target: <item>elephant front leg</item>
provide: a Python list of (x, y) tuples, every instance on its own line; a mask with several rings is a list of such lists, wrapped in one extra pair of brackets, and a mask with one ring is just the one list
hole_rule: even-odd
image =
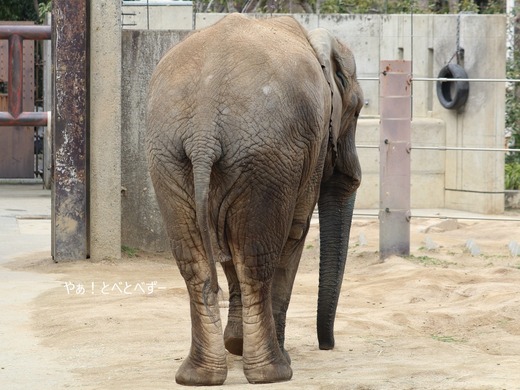
[(204, 385), (222, 385), (227, 377), (227, 367), (226, 354), (222, 337), (222, 328), (217, 293), (209, 289), (209, 279), (201, 280), (196, 275), (186, 278), (187, 274), (183, 272), (190, 297), (190, 307), (192, 327), (191, 346), (189, 354), (178, 370), (176, 376), (176, 383), (193, 386)]

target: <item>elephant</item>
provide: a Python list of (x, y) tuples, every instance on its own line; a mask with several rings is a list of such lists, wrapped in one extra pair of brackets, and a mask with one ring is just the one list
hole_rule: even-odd
[[(242, 356), (244, 374), (250, 383), (269, 383), (291, 380), (291, 360), (284, 346), (286, 315), (297, 270), (314, 209), (318, 205), (320, 232), (320, 253), (317, 328), (320, 349), (332, 349), (334, 345), (333, 327), (345, 266), (356, 191), (361, 181), (361, 170), (355, 146), (356, 125), (364, 96), (357, 80), (355, 60), (351, 50), (324, 28), (307, 32), (293, 17), (285, 16), (257, 20), (231, 13), (212, 26), (194, 32), (168, 51), (154, 69), (149, 86), (147, 109), (146, 150), (149, 172), (172, 252), (189, 294), (191, 321), (191, 348), (176, 374), (176, 382), (183, 385), (221, 385), (227, 378), (227, 352)], [(221, 263), (229, 289), (228, 325), (223, 330), (218, 301), (217, 263)]]

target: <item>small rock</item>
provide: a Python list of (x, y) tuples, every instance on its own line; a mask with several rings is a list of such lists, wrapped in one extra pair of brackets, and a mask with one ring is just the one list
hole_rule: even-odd
[(424, 232), (427, 233), (435, 232), (437, 233), (451, 231), (456, 230), (459, 228), (459, 224), (457, 220), (455, 219), (447, 219), (430, 226), (426, 228)]
[(513, 256), (514, 257), (519, 255), (520, 253), (520, 245), (515, 241), (510, 241), (509, 245), (508, 245), (510, 252), (511, 256)]
[(358, 239), (358, 245), (362, 247), (366, 245), (367, 245), (367, 239), (364, 233), (360, 233)]
[(438, 244), (431, 239), (431, 238), (427, 236), (424, 240), (424, 244), (426, 245), (427, 250), (433, 251), (439, 248), (439, 244)]

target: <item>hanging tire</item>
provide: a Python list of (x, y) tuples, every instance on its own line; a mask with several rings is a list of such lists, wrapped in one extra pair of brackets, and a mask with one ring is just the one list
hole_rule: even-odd
[[(461, 108), (466, 103), (469, 93), (469, 81), (438, 81), (437, 83), (437, 94), (439, 101), (444, 108), (454, 110)], [(467, 79), (467, 73), (459, 64), (449, 64), (443, 67), (439, 73), (438, 78), (459, 79)]]

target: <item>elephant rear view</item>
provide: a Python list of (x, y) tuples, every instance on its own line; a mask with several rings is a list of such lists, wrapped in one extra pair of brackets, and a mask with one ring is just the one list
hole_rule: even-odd
[[(296, 273), (314, 209), (318, 201), (320, 217), (320, 272), (317, 325), (320, 349), (330, 349), (334, 347), (333, 325), (345, 264), (356, 189), (360, 185), (361, 173), (355, 147), (355, 129), (363, 98), (356, 76), (354, 58), (349, 49), (324, 29), (307, 32), (291, 17), (254, 20), (232, 13), (210, 28), (195, 32), (168, 52), (155, 69), (150, 85), (147, 116), (147, 150), (150, 173), (173, 253), (189, 292), (192, 327), (191, 350), (176, 374), (176, 382), (186, 385), (221, 385), (227, 377), (226, 351), (243, 356), (244, 372), (250, 383), (265, 383), (289, 380), (292, 376), (291, 361), (284, 347), (286, 314)], [(218, 301), (217, 261), (221, 263), (228, 281), (230, 302), (227, 325), (222, 329)]]

